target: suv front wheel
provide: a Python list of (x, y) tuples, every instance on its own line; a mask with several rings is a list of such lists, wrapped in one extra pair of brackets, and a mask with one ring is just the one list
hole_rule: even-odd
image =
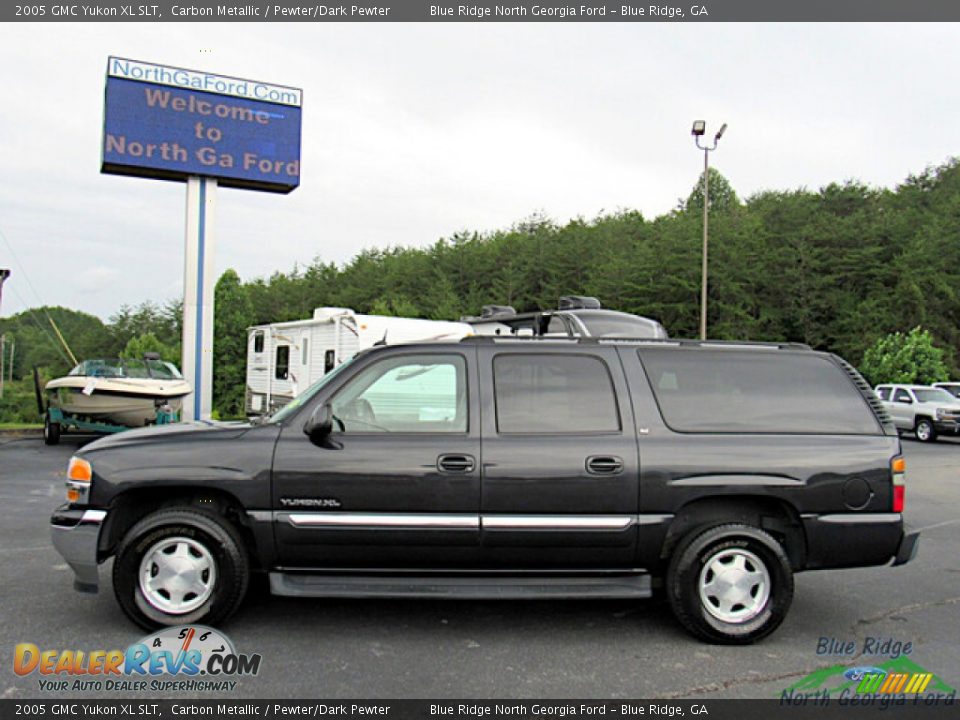
[(730, 523), (692, 532), (677, 547), (670, 561), (666, 581), (667, 596), (674, 614), (683, 626), (699, 639), (718, 644), (749, 644), (767, 636), (777, 628), (784, 619), (792, 601), (794, 585), (790, 564), (779, 542), (758, 527), (737, 523)]
[(935, 441), (937, 437), (936, 430), (932, 421), (928, 418), (918, 418), (915, 425), (915, 435), (917, 439), (922, 442), (931, 442)]
[(249, 581), (249, 562), (243, 541), (234, 526), (220, 515), (190, 507), (175, 507), (157, 511), (143, 518), (128, 531), (121, 542), (113, 568), (113, 584), (117, 600), (126, 614), (140, 626), (150, 629), (160, 626), (198, 623), (216, 625), (234, 612), (243, 600)]

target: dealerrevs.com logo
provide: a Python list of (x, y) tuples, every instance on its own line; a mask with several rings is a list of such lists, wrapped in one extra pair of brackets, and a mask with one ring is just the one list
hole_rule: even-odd
[(14, 672), (19, 676), (39, 675), (39, 689), (43, 691), (149, 691), (170, 692), (203, 691), (233, 691), (238, 684), (237, 677), (258, 675), (262, 655), (238, 653), (229, 637), (214, 629), (198, 625), (166, 628), (143, 638), (124, 650), (43, 649), (32, 643), (17, 643), (14, 654)]

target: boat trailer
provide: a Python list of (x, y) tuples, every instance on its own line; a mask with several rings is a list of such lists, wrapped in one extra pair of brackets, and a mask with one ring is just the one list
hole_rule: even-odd
[[(66, 432), (74, 432), (98, 434), (111, 434), (133, 429), (128, 426), (93, 420), (76, 414), (63, 412), (60, 408), (52, 407), (45, 401), (38, 370), (34, 368), (34, 384), (38, 410), (44, 421), (43, 435), (46, 445), (55, 445), (59, 443), (62, 434)], [(166, 425), (179, 421), (179, 413), (175, 412), (166, 404), (157, 408), (154, 425)]]

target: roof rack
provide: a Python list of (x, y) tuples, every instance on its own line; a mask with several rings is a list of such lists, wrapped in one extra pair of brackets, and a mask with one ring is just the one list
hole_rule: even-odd
[(621, 338), (568, 337), (518, 336), (490, 336), (472, 335), (462, 339), (460, 343), (489, 344), (535, 343), (558, 344), (608, 345), (637, 345), (675, 347), (712, 347), (728, 349), (813, 350), (810, 346), (802, 343), (784, 342), (741, 341), (684, 339)]

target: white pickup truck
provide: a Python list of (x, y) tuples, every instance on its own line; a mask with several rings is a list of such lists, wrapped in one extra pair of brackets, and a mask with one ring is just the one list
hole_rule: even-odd
[(890, 415), (897, 429), (914, 433), (917, 439), (923, 442), (934, 442), (940, 434), (960, 435), (960, 400), (942, 388), (918, 385), (884, 384), (876, 386), (875, 391)]

